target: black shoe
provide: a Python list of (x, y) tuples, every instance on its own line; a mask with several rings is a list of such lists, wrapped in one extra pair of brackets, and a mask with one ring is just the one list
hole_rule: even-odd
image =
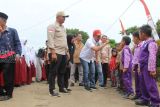
[(92, 89), (97, 89), (97, 87), (89, 87)]
[(64, 93), (70, 93), (65, 89), (59, 89), (59, 92)]
[(66, 90), (69, 92), (73, 91), (72, 90), (68, 88)]
[(132, 99), (131, 97), (131, 100), (135, 100), (139, 99), (139, 96), (135, 95)]
[(117, 92), (121, 91), (120, 88), (117, 88), (116, 91), (119, 91)]
[(100, 87), (104, 87), (103, 88), (107, 86), (105, 85), (100, 85)]
[(73, 87), (74, 85), (74, 83), (71, 83), (70, 86)]
[(129, 99), (129, 94), (125, 94), (123, 97), (123, 98), (128, 99)]
[(89, 87), (85, 87), (86, 90), (92, 92), (92, 89)]
[(0, 96), (0, 101), (4, 101), (8, 100), (12, 98), (12, 96)]
[(134, 94), (132, 93), (128, 94), (127, 92), (123, 97), (123, 98), (128, 99), (130, 99), (134, 97)]
[(160, 107), (160, 105), (151, 105), (151, 104), (147, 107)]
[(0, 101), (4, 101), (4, 96), (0, 96)]
[(119, 90), (119, 94), (123, 96), (127, 95), (126, 94), (122, 89), (120, 92)]
[(55, 96), (60, 97), (60, 95), (58, 93), (54, 92), (50, 93), (50, 96)]
[(149, 102), (139, 99), (140, 100), (136, 100), (135, 103), (137, 105), (145, 106), (149, 106)]
[(83, 83), (79, 83), (79, 86), (84, 86), (84, 84)]

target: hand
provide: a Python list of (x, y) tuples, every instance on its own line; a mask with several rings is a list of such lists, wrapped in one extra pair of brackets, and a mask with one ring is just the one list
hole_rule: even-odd
[(127, 68), (124, 68), (123, 71), (124, 74), (127, 70)]
[(15, 60), (18, 61), (20, 61), (20, 55), (16, 54)]
[(70, 55), (68, 51), (67, 53), (67, 61), (71, 60), (70, 59)]
[(100, 63), (99, 62), (96, 58), (96, 64)]
[(153, 78), (156, 78), (156, 71), (151, 71), (150, 74)]
[(109, 42), (105, 42), (104, 45), (106, 46), (108, 43)]
[(102, 60), (102, 64), (106, 63), (104, 62), (106, 61)]
[(57, 57), (56, 53), (52, 53), (51, 59), (52, 58), (51, 60), (53, 61), (57, 61)]

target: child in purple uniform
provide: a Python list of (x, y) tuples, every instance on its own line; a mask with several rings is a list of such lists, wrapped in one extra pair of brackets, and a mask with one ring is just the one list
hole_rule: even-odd
[(131, 41), (130, 37), (126, 36), (125, 35), (122, 39), (121, 44), (123, 48), (122, 51), (121, 61), (123, 66), (123, 71), (122, 78), (125, 90), (125, 94), (124, 98), (128, 98), (127, 99), (131, 97), (133, 97), (134, 93), (132, 87), (132, 53), (129, 47), (129, 45)]
[(140, 53), (139, 64), (140, 62), (140, 78), (141, 94), (142, 94), (140, 98), (134, 102), (138, 105), (149, 105), (149, 107), (159, 107), (160, 101), (160, 99), (158, 89), (155, 78), (156, 76), (156, 56), (158, 48), (156, 43), (155, 42), (152, 37), (152, 29), (149, 25), (145, 25), (140, 28), (140, 39), (145, 42), (141, 48)]
[(141, 95), (140, 84), (140, 75), (139, 74), (140, 70), (139, 61), (140, 53), (140, 49), (142, 45), (143, 42), (141, 41), (139, 36), (139, 32), (135, 32), (132, 34), (134, 45), (135, 43), (134, 50), (134, 51), (132, 63), (133, 65), (132, 66), (135, 76), (135, 96), (131, 99), (134, 100), (139, 99)]

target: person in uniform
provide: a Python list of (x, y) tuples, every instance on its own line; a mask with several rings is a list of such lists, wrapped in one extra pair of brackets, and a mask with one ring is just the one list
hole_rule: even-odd
[(133, 70), (135, 75), (135, 96), (131, 99), (134, 100), (139, 99), (141, 95), (140, 84), (140, 77), (139, 73), (140, 71), (139, 64), (140, 50), (143, 44), (144, 43), (140, 40), (139, 33), (140, 32), (134, 32), (132, 35), (134, 44), (135, 44), (133, 57), (132, 64), (133, 64), (132, 67)]
[(135, 101), (136, 105), (146, 105), (150, 107), (160, 107), (160, 100), (158, 88), (157, 86), (155, 76), (156, 78), (156, 56), (158, 49), (157, 45), (155, 41), (152, 37), (152, 28), (148, 25), (143, 25), (140, 29), (140, 39), (145, 42), (144, 43), (140, 50), (139, 65), (140, 63), (140, 81), (141, 97), (137, 100)]
[(58, 86), (59, 88), (59, 92), (65, 93), (69, 93), (68, 92), (65, 88), (64, 83), (64, 77), (67, 60), (69, 60), (70, 56), (69, 55), (67, 41), (67, 36), (66, 31), (63, 25), (63, 22), (64, 24), (66, 18), (70, 16), (68, 15), (64, 15), (66, 14), (62, 11), (61, 11), (56, 14), (56, 22), (53, 24), (48, 26), (47, 31), (48, 43), (48, 47), (50, 50), (49, 57), (51, 62), (50, 66), (49, 75), (49, 91), (51, 96), (59, 96), (57, 95), (59, 94), (54, 91), (55, 87), (55, 79), (57, 75)]
[(129, 47), (131, 41), (130, 37), (126, 36), (125, 35), (122, 39), (121, 44), (123, 48), (122, 51), (121, 61), (123, 66), (123, 71), (122, 78), (125, 90), (125, 94), (124, 98), (128, 98), (126, 99), (133, 97), (134, 94), (132, 86), (132, 53)]

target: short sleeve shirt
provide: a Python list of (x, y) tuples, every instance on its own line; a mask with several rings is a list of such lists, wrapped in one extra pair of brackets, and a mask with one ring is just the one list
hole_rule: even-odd
[(86, 42), (86, 43), (82, 49), (80, 54), (80, 58), (88, 62), (92, 61), (93, 60), (94, 60), (95, 55), (95, 51), (92, 50), (92, 47), (96, 46), (96, 42), (93, 38), (89, 38)]

